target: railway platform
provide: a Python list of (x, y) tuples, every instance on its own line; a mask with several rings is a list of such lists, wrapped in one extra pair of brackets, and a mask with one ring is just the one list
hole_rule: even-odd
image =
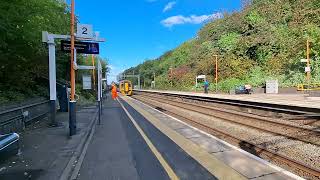
[(80, 159), (76, 165), (71, 179), (260, 179), (303, 179), (291, 173), (237, 148), (213, 136), (191, 126), (175, 118), (165, 114), (160, 111), (129, 97), (120, 96), (118, 100), (114, 101), (110, 98), (105, 102), (101, 124), (96, 126), (88, 146), (84, 151), (83, 159)]
[(97, 122), (97, 108), (93, 107), (80, 110), (78, 114), (79, 133), (70, 139), (66, 139), (67, 114), (58, 115), (64, 126), (55, 128), (40, 126), (31, 130), (25, 135), (23, 141), (29, 146), (22, 148), (22, 154), (6, 162), (5, 166), (0, 166), (0, 179), (58, 179), (62, 180), (73, 179), (85, 180), (106, 179), (151, 179), (155, 180), (172, 179), (200, 180), (205, 179), (249, 179), (262, 180), (303, 179), (298, 176), (246, 152), (184, 122), (130, 97), (120, 96), (117, 100), (113, 100), (109, 97), (104, 102), (101, 123)]
[[(166, 179), (218, 179), (203, 167), (195, 160), (172, 141), (125, 101), (121, 99), (116, 101), (109, 99), (105, 102), (101, 124), (96, 126), (90, 143), (88, 147), (85, 151), (85, 158), (77, 164), (78, 170), (73, 173), (72, 179), (131, 179), (157, 179), (161, 180)], [(241, 179), (242, 176), (232, 170), (229, 173), (230, 177), (235, 177), (235, 179)]]

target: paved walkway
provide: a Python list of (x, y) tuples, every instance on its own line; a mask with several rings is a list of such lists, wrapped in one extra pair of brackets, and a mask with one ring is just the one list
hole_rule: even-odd
[[(217, 179), (212, 175), (194, 159), (185, 152), (168, 137), (160, 131), (133, 108), (124, 101), (120, 100), (126, 110), (122, 108), (119, 102), (110, 99), (105, 102), (101, 124), (97, 126), (91, 142), (87, 151), (78, 175), (78, 179), (83, 180), (95, 180), (106, 179), (111, 180), (128, 179), (133, 180), (137, 179), (148, 180), (160, 180), (171, 179), (168, 177), (177, 177), (181, 179), (203, 180), (204, 179)], [(130, 117), (126, 114), (129, 113)], [(152, 145), (149, 144), (151, 141)]]
[(58, 113), (56, 119), (57, 117), (58, 122), (62, 123), (62, 126), (53, 128), (48, 126), (49, 121), (47, 119), (29, 126), (25, 131), (20, 134), (21, 140), (21, 153), (18, 155), (4, 161), (0, 162), (0, 180), (17, 180), (32, 179), (55, 180), (59, 179), (70, 159), (73, 155), (78, 146), (90, 129), (90, 123), (96, 118), (96, 107), (94, 106), (78, 111), (77, 114), (77, 134), (70, 138), (69, 136), (68, 119), (68, 113)]
[(168, 179), (168, 176), (158, 161), (139, 134), (122, 109), (117, 101), (110, 100), (109, 98), (104, 107), (101, 123), (101, 125), (97, 125), (92, 141), (88, 149), (79, 173), (78, 179), (85, 180), (89, 179), (94, 180), (108, 179), (109, 180), (128, 179), (132, 180), (139, 179), (150, 179), (157, 180), (155, 179), (163, 180)]

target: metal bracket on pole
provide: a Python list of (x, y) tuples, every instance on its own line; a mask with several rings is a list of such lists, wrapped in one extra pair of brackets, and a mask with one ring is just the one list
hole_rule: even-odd
[(87, 66), (81, 65), (77, 65), (77, 69), (82, 70), (91, 70), (95, 69), (95, 66)]
[(139, 84), (141, 84), (140, 79), (140, 74), (138, 75), (123, 75), (123, 79), (125, 79), (127, 77), (134, 77), (138, 79), (138, 88), (141, 89), (141, 85)]
[(78, 69), (77, 60), (77, 55), (76, 51), (78, 51), (74, 48), (73, 53), (74, 51), (73, 55), (74, 54), (73, 58), (74, 56), (73, 61), (73, 66), (74, 70), (77, 70)]
[[(62, 35), (54, 34), (50, 34), (46, 31), (42, 31), (42, 42), (48, 42), (48, 37), (52, 37), (54, 39), (71, 39), (71, 36), (69, 35)], [(84, 41), (99, 42), (103, 42), (107, 41), (103, 38), (84, 38), (76, 37), (75, 36), (76, 40), (80, 41)]]

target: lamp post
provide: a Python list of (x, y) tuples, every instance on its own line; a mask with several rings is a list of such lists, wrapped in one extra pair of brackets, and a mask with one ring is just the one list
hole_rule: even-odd
[(74, 0), (71, 0), (71, 28), (70, 32), (71, 42), (71, 61), (70, 70), (71, 92), (71, 101), (74, 101), (75, 91), (75, 71), (73, 66), (74, 64), (74, 43), (75, 39), (74, 34), (74, 24), (75, 26), (74, 19), (74, 13), (75, 9)]
[(308, 38), (307, 43), (307, 73), (306, 71), (307, 75), (307, 78), (308, 86), (310, 86), (311, 73), (310, 70), (311, 72), (310, 63), (310, 42)]
[(171, 87), (173, 87), (172, 77), (173, 79), (172, 74), (172, 67), (169, 68), (170, 72), (170, 76), (171, 82)]
[(74, 17), (75, 11), (75, 4), (74, 0), (71, 0), (71, 21), (70, 25), (71, 25), (70, 29), (71, 45), (71, 54), (70, 73), (71, 91), (69, 107), (69, 132), (70, 136), (76, 134), (76, 110), (75, 91), (75, 72), (74, 65), (75, 51), (74, 46), (75, 42), (74, 28), (75, 22), (75, 15)]
[(216, 88), (216, 92), (217, 94), (218, 87), (217, 83), (218, 85), (218, 55), (213, 55), (215, 58), (215, 80)]
[(154, 85), (154, 88), (156, 88), (156, 83), (155, 76), (155, 72), (153, 72)]

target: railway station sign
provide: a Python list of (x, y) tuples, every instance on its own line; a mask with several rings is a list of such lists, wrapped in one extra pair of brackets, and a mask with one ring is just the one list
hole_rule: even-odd
[[(99, 43), (89, 42), (84, 42), (76, 41), (75, 44), (75, 48), (77, 53), (84, 54), (99, 54)], [(66, 40), (61, 40), (61, 50), (64, 52), (70, 53), (71, 47), (71, 42)]]
[(93, 30), (92, 25), (88, 24), (82, 24), (78, 23), (77, 26), (77, 35), (76, 35), (77, 37), (90, 39), (93, 38)]

